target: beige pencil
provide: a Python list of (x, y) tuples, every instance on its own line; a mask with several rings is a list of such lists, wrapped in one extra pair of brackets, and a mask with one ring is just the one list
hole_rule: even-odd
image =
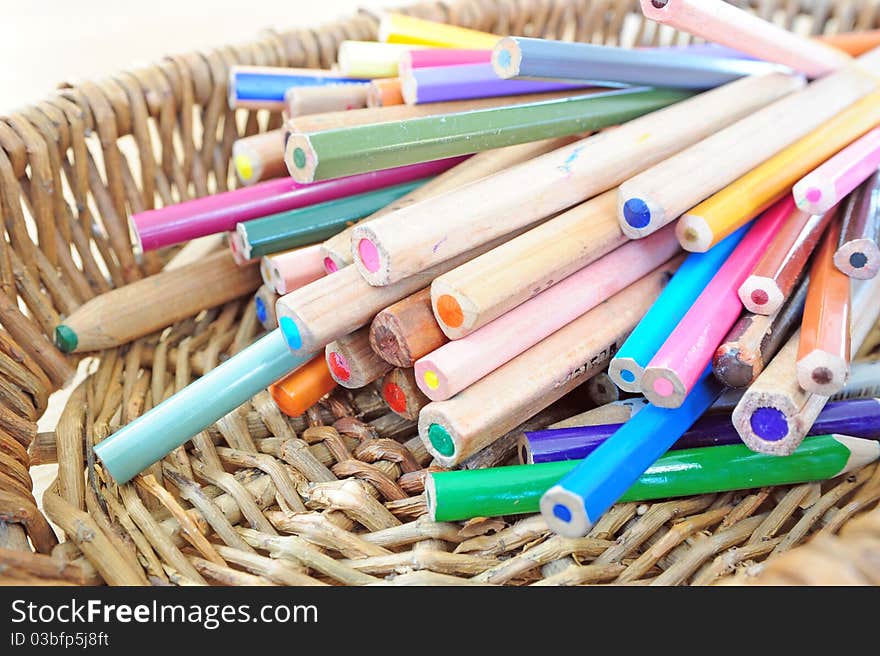
[(325, 349), (325, 354), (327, 365), (334, 380), (345, 388), (354, 389), (362, 387), (380, 378), (392, 369), (391, 365), (378, 356), (371, 347), (369, 337), (369, 327), (366, 326), (327, 345)]
[(274, 308), (279, 296), (272, 287), (264, 284), (259, 287), (254, 298), (254, 309), (258, 320), (266, 331), (272, 330), (278, 327), (277, 317)]
[(783, 73), (745, 78), (630, 121), (612, 130), (608, 130), (449, 193), (388, 215), (377, 221), (355, 228), (352, 237), (352, 250), (356, 265), (371, 285), (386, 285), (540, 218), (546, 217), (611, 188), (637, 173), (797, 88), (802, 84), (800, 79)]
[(243, 185), (249, 186), (258, 182), (288, 174), (283, 157), (284, 151), (285, 131), (280, 128), (263, 133), (237, 139), (233, 144), (233, 160), (237, 176)]
[(366, 108), (368, 85), (347, 84), (343, 85), (312, 87), (293, 87), (285, 92), (285, 109), (287, 118), (293, 118), (310, 114), (317, 114)]
[(561, 329), (449, 400), (431, 403), (422, 409), (419, 419), (419, 434), (426, 447), (442, 466), (453, 466), (483, 448), (555, 401), (605, 367), (608, 360), (659, 294), (666, 282), (666, 274), (655, 271)]

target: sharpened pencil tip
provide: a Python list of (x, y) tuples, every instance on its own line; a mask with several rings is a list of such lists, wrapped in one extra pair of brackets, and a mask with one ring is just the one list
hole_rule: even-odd
[(75, 332), (70, 328), (62, 324), (55, 328), (55, 343), (58, 348), (65, 353), (69, 353), (74, 351), (78, 344), (78, 338)]

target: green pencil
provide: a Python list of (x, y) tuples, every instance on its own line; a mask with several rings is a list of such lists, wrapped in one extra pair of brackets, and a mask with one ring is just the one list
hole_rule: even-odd
[[(880, 442), (841, 435), (825, 435), (807, 438), (792, 455), (782, 457), (756, 453), (743, 444), (671, 451), (659, 458), (619, 501), (640, 501), (829, 479), (860, 468), (880, 457)], [(538, 512), (541, 496), (581, 461), (556, 462), (475, 470), (460, 470), (427, 474), (425, 492), (429, 515), (436, 521), (453, 521), (479, 517), (519, 514)]]
[(308, 133), (292, 133), (289, 138), (285, 156), (290, 173), (297, 182), (309, 182), (471, 153), (554, 137), (572, 135), (622, 123), (688, 98), (693, 92), (639, 87), (579, 96), (448, 114), (340, 128)]
[(236, 224), (236, 231), (240, 237), (244, 260), (248, 260), (322, 241), (338, 233), (355, 220), (368, 216), (419, 187), (432, 178), (423, 178), (417, 180), (275, 214)]

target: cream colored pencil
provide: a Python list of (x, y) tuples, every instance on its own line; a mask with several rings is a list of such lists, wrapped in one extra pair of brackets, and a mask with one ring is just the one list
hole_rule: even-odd
[(237, 139), (233, 144), (232, 154), (236, 173), (242, 184), (248, 186), (264, 180), (288, 174), (283, 156), (285, 135), (284, 130), (280, 128), (263, 133)]
[(366, 108), (368, 85), (338, 85), (318, 87), (293, 87), (285, 92), (285, 104), (286, 118), (291, 119), (305, 115), (347, 111)]

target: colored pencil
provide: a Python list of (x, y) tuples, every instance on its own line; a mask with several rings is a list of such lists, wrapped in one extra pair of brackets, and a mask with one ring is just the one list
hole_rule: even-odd
[(620, 123), (687, 98), (686, 92), (638, 88), (591, 93), (579, 96), (478, 110), (311, 133), (290, 133), (285, 158), (291, 176), (300, 183), (345, 176), (356, 173), (457, 156), (530, 141), (581, 133)]
[(455, 161), (434, 162), (372, 172), (310, 185), (300, 185), (288, 177), (258, 183), (252, 186), (133, 214), (131, 218), (132, 227), (143, 250), (152, 250), (209, 235), (234, 230), (237, 223), (358, 194), (433, 175), (454, 165)]
[(231, 109), (242, 108), (254, 110), (265, 109), (272, 111), (282, 111), (284, 104), (284, 95), (287, 89), (298, 86), (320, 86), (342, 84), (366, 84), (365, 80), (343, 77), (331, 71), (305, 68), (293, 68), (250, 66), (237, 65), (230, 68), (228, 83), (228, 104)]
[[(305, 115), (360, 109), (367, 107), (367, 96), (370, 85), (337, 85), (318, 87), (295, 87), (288, 90), (285, 94), (285, 105), (286, 117), (290, 119)], [(283, 157), (283, 145), (281, 151)]]
[(390, 364), (380, 358), (373, 350), (370, 345), (369, 334), (369, 327), (365, 326), (350, 334), (340, 338), (326, 346), (325, 353), (327, 364), (331, 374), (336, 382), (346, 388), (353, 389), (363, 387), (380, 378), (392, 368)]
[(643, 373), (645, 368), (668, 337), (745, 235), (748, 228), (744, 227), (706, 253), (688, 255), (661, 294), (624, 343), (609, 364), (608, 375), (619, 388), (628, 392), (640, 392)]
[[(411, 273), (518, 225), (549, 216), (613, 187), (620, 182), (798, 86), (800, 82), (789, 76), (775, 74), (743, 79), (626, 123), (612, 131), (604, 132), (548, 154), (416, 207), (403, 210), (355, 231), (359, 238), (374, 239), (380, 262), (375, 273), (361, 266), (361, 273), (375, 284), (383, 284)], [(419, 216), (422, 220), (410, 222), (410, 216)], [(480, 275), (489, 275), (494, 269), (486, 269)], [(556, 253), (547, 253), (548, 260)]]
[(592, 402), (597, 405), (602, 405), (620, 400), (620, 391), (607, 374), (606, 372), (599, 372), (588, 380), (586, 384), (587, 395)]
[(496, 240), (393, 285), (382, 287), (370, 286), (360, 275), (355, 267), (349, 266), (331, 275), (317, 280), (280, 298), (276, 306), (280, 327), (290, 348), (298, 353), (306, 353), (322, 348), (331, 342), (368, 324), (380, 310), (427, 286), (434, 278), (498, 245), (503, 240)]
[(413, 69), (401, 75), (401, 91), (406, 104), (423, 104), (477, 98), (496, 97), (575, 90), (593, 87), (622, 87), (626, 85), (611, 83), (605, 83), (588, 80), (576, 83), (539, 80), (513, 80), (499, 79), (490, 63), (473, 63), (435, 67)]
[(237, 232), (227, 233), (227, 239), (229, 247), (229, 251), (235, 262), (238, 266), (245, 266), (251, 264), (257, 263), (261, 260), (256, 257), (252, 259), (245, 256), (245, 248), (243, 239), (241, 234)]
[(302, 415), (336, 387), (337, 383), (330, 374), (324, 355), (320, 354), (314, 357), (297, 369), (280, 380), (271, 384), (268, 388), (269, 393), (280, 410), (285, 414), (292, 417), (297, 417)]
[(849, 276), (858, 279), (871, 279), (880, 271), (880, 172), (876, 172), (845, 200), (840, 211), (842, 222), (841, 239), (834, 257), (835, 266)]
[(874, 30), (858, 31), (833, 34), (827, 34), (816, 37), (819, 41), (842, 50), (848, 54), (854, 56), (858, 56), (863, 54), (880, 46), (880, 30)]
[(321, 255), (321, 246), (316, 244), (307, 247), (269, 255), (263, 257), (261, 265), (261, 273), (265, 272), (264, 282), (272, 286), (278, 294), (283, 295), (301, 287), (325, 275)]
[(797, 359), (797, 379), (802, 388), (815, 394), (830, 396), (840, 391), (845, 384), (848, 374), (850, 355), (850, 279), (833, 265), (833, 257), (840, 235), (840, 223), (836, 221), (829, 226), (813, 261), (810, 273), (810, 282), (805, 303)]
[[(460, 187), (524, 161), (532, 159), (571, 142), (573, 138), (564, 137), (520, 144), (479, 153), (446, 171), (421, 187), (359, 222), (372, 221), (397, 210)], [(352, 263), (351, 234), (355, 226), (351, 226), (323, 243), (322, 248), (325, 258), (324, 262), (325, 270), (332, 272)]]
[(259, 268), (255, 265), (240, 268), (226, 252), (221, 251), (196, 262), (168, 271), (161, 272), (94, 297), (79, 307), (55, 328), (55, 345), (65, 353), (93, 351), (116, 347), (147, 335), (185, 318), (195, 316), (202, 310), (218, 306), (255, 291), (260, 285)]
[(852, 60), (845, 53), (831, 46), (803, 37), (720, 0), (640, 0), (641, 8), (646, 18), (720, 44), (730, 46), (764, 60), (784, 64), (811, 77), (820, 77), (846, 66)]
[(485, 447), (604, 368), (607, 360), (660, 292), (664, 281), (657, 275), (642, 279), (562, 328), (450, 399), (431, 403), (423, 408), (419, 417), (419, 435), (428, 450), (443, 467), (453, 466)]
[(788, 192), (793, 184), (803, 176), (856, 138), (880, 123), (880, 91), (875, 91), (837, 114), (815, 130), (688, 211), (678, 222), (677, 229), (682, 246), (689, 251), (705, 251)]
[(370, 342), (374, 351), (388, 363), (399, 368), (412, 368), (416, 360), (436, 350), (448, 341), (437, 323), (432, 310), (430, 295), (430, 288), (426, 287), (380, 311), (372, 321), (370, 329)]
[(421, 68), (431, 68), (466, 64), (491, 63), (492, 50), (486, 49), (425, 48), (418, 50), (410, 50), (401, 54), (399, 60), (399, 73), (404, 76), (414, 69)]
[(417, 361), (415, 365), (416, 379), (421, 390), (434, 401), (446, 400), (471, 385), (638, 280), (649, 276), (661, 290), (680, 262), (666, 264), (679, 250), (673, 231), (665, 230), (649, 242), (626, 244), (554, 285), (503, 315), (466, 336), (449, 342)]
[(798, 205), (802, 210), (818, 214), (829, 211), (876, 171), (880, 165), (880, 128), (876, 128), (861, 137), (839, 152), (793, 186), (793, 194)]
[(402, 83), (399, 77), (393, 78), (382, 78), (371, 81), (367, 88), (366, 107), (371, 108), (397, 106), (404, 105), (404, 100), (402, 94)]
[(136, 475), (279, 379), (308, 362), (312, 356), (297, 356), (289, 350), (279, 330), (274, 330), (122, 428), (94, 448), (95, 453), (111, 476), (120, 484), (127, 482)]
[(590, 44), (521, 37), (507, 37), (497, 42), (492, 55), (492, 65), (498, 77), (504, 79), (534, 79), (580, 81), (597, 81), (606, 80), (629, 84), (694, 89), (710, 89), (748, 75), (756, 75), (789, 70), (774, 64), (761, 61), (702, 55), (667, 49), (629, 49)]
[[(734, 408), (731, 416), (734, 426), (745, 444), (755, 451), (776, 455), (789, 455), (795, 450), (830, 397), (809, 393), (799, 386), (797, 374), (797, 359), (800, 337), (799, 329), (792, 335), (765, 369), (749, 387)], [(853, 294), (851, 340), (852, 348), (856, 353), (880, 314), (880, 277), (862, 283)]]
[(382, 396), (390, 409), (394, 412), (405, 419), (416, 420), (422, 407), (426, 406), (430, 401), (419, 389), (415, 381), (414, 373), (412, 368), (405, 368), (395, 367), (385, 375), (381, 383)]
[(232, 155), (236, 173), (239, 180), (243, 185), (251, 185), (261, 181), (286, 175), (286, 166), (283, 158), (285, 134), (281, 128), (263, 133), (237, 139), (233, 144)]
[(394, 13), (386, 13), (380, 19), (378, 30), (378, 40), (383, 42), (412, 44), (446, 48), (483, 49), (491, 49), (500, 37), (495, 35), (479, 31)]
[(832, 401), (851, 399), (861, 399), (880, 396), (880, 360), (868, 361), (856, 361), (851, 364), (850, 376), (843, 390), (831, 398)]
[(650, 405), (643, 409), (541, 496), (540, 511), (551, 530), (566, 537), (577, 537), (585, 535), (602, 514), (622, 497), (629, 487), (684, 434), (721, 393), (722, 387), (712, 376), (708, 367), (679, 408), (671, 409)]
[(340, 43), (337, 54), (337, 61), (340, 73), (345, 76), (353, 78), (364, 78), (368, 79), (396, 77), (398, 73), (398, 64), (401, 55), (418, 46), (407, 44), (401, 44), (366, 41), (345, 40)]
[(237, 224), (236, 231), (241, 238), (243, 258), (250, 259), (261, 257), (265, 255), (322, 241), (343, 229), (352, 221), (372, 213), (412, 191), (423, 183), (423, 178), (408, 182), (268, 216)]
[(258, 320), (265, 330), (270, 331), (278, 327), (277, 316), (274, 309), (279, 295), (270, 287), (264, 284), (259, 287), (254, 298), (254, 309)]
[[(880, 82), (880, 51), (875, 61), (860, 59), (858, 64), (827, 76), (759, 110), (622, 184), (620, 188), (619, 216), (625, 233), (632, 238), (644, 236), (676, 219), (716, 192), (729, 185), (752, 169), (821, 126), (840, 112), (875, 90)], [(680, 224), (680, 235), (690, 244), (688, 250), (699, 250), (693, 245), (706, 243), (702, 235), (690, 236)]]
[(756, 314), (747, 312), (735, 323), (713, 356), (713, 373), (719, 381), (732, 388), (745, 388), (753, 382), (774, 356), (795, 327), (799, 326), (806, 296), (808, 277), (804, 277), (783, 305), (772, 315)]
[(813, 215), (798, 208), (791, 203), (786, 203), (789, 214), (782, 227), (738, 290), (739, 298), (746, 309), (753, 313), (769, 315), (775, 314), (794, 290), (806, 269), (808, 261), (830, 222), (834, 219), (835, 212)]
[[(521, 444), (521, 461), (526, 464), (582, 459), (586, 457), (620, 428), (624, 422), (612, 424), (557, 428), (525, 432)], [(808, 436), (838, 433), (864, 439), (880, 439), (880, 401), (873, 399), (857, 399), (830, 403), (824, 408), (808, 431)], [(671, 446), (670, 450), (678, 450), (736, 444), (742, 443), (727, 414), (710, 414), (702, 417)]]
[[(842, 435), (823, 435), (809, 438), (790, 458), (778, 458), (754, 453), (741, 444), (674, 451), (663, 455), (627, 488), (620, 497), (621, 502), (645, 501), (744, 489), (828, 480), (859, 469), (880, 458), (880, 442)], [(435, 521), (458, 521), (472, 518), (532, 513), (544, 505), (544, 500), (559, 479), (571, 475), (579, 465), (576, 460), (549, 463), (444, 472), (429, 472), (425, 482), (425, 496), (430, 518)], [(548, 521), (552, 529), (572, 537), (587, 533), (584, 522), (574, 530), (569, 527), (576, 522)], [(590, 512), (588, 522), (595, 522), (604, 510)]]
[(641, 387), (648, 401), (663, 408), (675, 408), (680, 406), (711, 361), (715, 351), (741, 313), (741, 304), (737, 295), (737, 290), (784, 222), (793, 204), (789, 198), (758, 218), (743, 238), (649, 362), (643, 374)]

